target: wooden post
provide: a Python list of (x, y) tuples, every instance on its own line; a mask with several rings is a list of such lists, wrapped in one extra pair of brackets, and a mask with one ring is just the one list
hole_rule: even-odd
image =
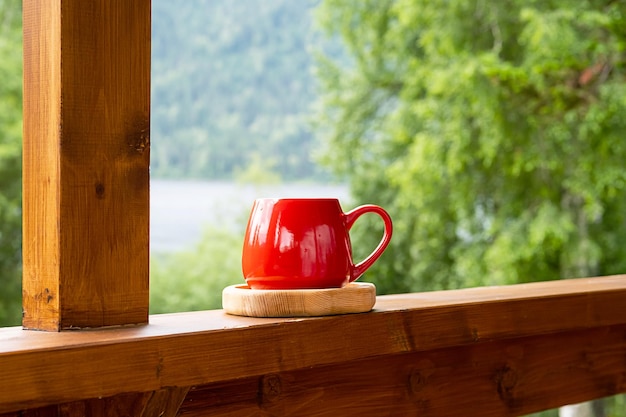
[(23, 0), (24, 41), (23, 253), (23, 326), (28, 329), (51, 330), (148, 323), (149, 249), (149, 139), (151, 2), (146, 0)]

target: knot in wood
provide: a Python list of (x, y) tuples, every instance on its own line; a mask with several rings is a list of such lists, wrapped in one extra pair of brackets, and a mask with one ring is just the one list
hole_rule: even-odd
[(517, 384), (518, 380), (518, 373), (513, 369), (507, 365), (497, 371), (495, 378), (498, 393), (501, 399), (508, 403), (514, 400), (514, 390)]
[(133, 119), (126, 136), (126, 140), (129, 147), (139, 154), (143, 154), (145, 150), (150, 149), (150, 125), (148, 116), (141, 114), (137, 114)]
[(95, 185), (95, 189), (96, 195), (98, 199), (103, 199), (104, 197), (105, 191), (105, 187), (103, 183), (99, 182), (98, 181)]
[(273, 374), (264, 376), (261, 381), (261, 393), (263, 401), (273, 402), (279, 397), (282, 391), (282, 385), (280, 377)]
[(424, 388), (426, 384), (427, 380), (426, 376), (421, 373), (422, 372), (417, 371), (413, 371), (409, 376), (409, 383), (410, 391), (414, 394), (416, 394)]

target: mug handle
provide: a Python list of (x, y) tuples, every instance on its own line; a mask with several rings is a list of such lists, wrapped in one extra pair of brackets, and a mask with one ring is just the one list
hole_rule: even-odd
[(390, 242), (393, 230), (391, 216), (381, 207), (369, 204), (371, 205), (362, 205), (344, 214), (346, 221), (346, 226), (348, 231), (350, 230), (357, 219), (362, 215), (366, 213), (374, 213), (380, 216), (384, 222), (384, 232), (381, 240), (375, 250), (361, 262), (355, 265), (354, 266), (350, 278), (350, 282), (352, 282), (359, 278), (367, 269), (371, 267), (376, 260), (380, 257)]

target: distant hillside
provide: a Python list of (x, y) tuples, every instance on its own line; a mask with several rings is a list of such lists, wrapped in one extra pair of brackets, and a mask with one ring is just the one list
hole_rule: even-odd
[(153, 0), (152, 43), (152, 174), (157, 177), (191, 177), (216, 179), (231, 178), (234, 173), (244, 171), (253, 164), (257, 171), (272, 170), (284, 179), (311, 178), (321, 173), (311, 159), (312, 138), (307, 121), (316, 92), (312, 69), (314, 44), (319, 45), (321, 37), (313, 30), (312, 11), (318, 1), (306, 0), (188, 0), (183, 1)]

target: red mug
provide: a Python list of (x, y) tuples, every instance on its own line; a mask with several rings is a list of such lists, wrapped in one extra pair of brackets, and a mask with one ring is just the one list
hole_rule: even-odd
[[(267, 199), (255, 199), (251, 212), (245, 235), (242, 258), (242, 270), (249, 287), (253, 289), (301, 289), (340, 288), (357, 279), (376, 261), (389, 244), (392, 234), (392, 220), (388, 213), (381, 207), (374, 205), (362, 205), (344, 214), (337, 199), (330, 198), (290, 199)], [(380, 216), (384, 223), (384, 232), (380, 242), (376, 248), (367, 258), (355, 265), (352, 258), (352, 250), (349, 232), (356, 220), (365, 213), (374, 213)]]

